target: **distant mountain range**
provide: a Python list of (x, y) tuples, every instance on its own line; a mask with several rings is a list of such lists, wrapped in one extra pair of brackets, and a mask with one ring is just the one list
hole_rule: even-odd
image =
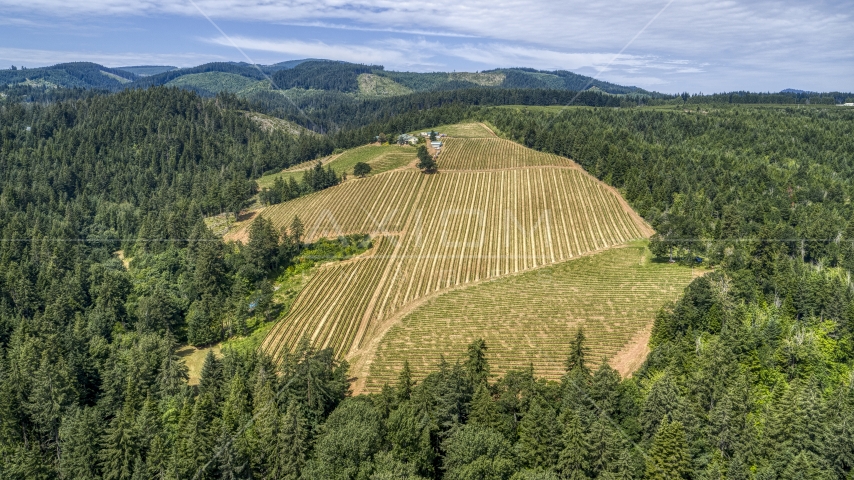
[(478, 72), (424, 73), (388, 71), (383, 66), (356, 64), (332, 60), (304, 59), (281, 62), (271, 65), (254, 65), (242, 62), (215, 62), (188, 68), (149, 65), (112, 68), (93, 63), (80, 62), (59, 64), (48, 67), (12, 70), (0, 70), (0, 87), (10, 85), (28, 85), (49, 88), (79, 88), (115, 91), (127, 88), (142, 88), (161, 85), (171, 85), (209, 95), (224, 91), (246, 96), (261, 91), (299, 89), (310, 91), (332, 91), (360, 97), (376, 97), (400, 95), (415, 92), (479, 87), (496, 88), (544, 88), (574, 91), (592, 89), (611, 94), (631, 94), (656, 95), (638, 87), (617, 85), (567, 71), (544, 71), (527, 68), (509, 68)]

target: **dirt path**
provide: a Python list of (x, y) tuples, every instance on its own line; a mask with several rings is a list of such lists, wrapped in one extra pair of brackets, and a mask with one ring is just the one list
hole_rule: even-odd
[[(399, 258), (401, 251), (404, 246), (404, 239), (411, 226), (415, 213), (415, 208), (419, 203), (427, 182), (422, 181), (416, 196), (413, 201), (413, 207), (408, 216), (399, 235), (394, 249), (391, 254), (388, 262), (384, 269), (379, 281), (366, 308), (355, 336), (352, 344), (358, 347), (361, 343), (364, 336), (367, 332), (368, 325), (372, 314), (377, 302), (383, 291), (383, 288), (387, 283), (393, 268), (397, 263), (395, 260)], [(365, 379), (365, 375), (360, 375), (356, 383), (361, 382), (359, 389), (364, 387)]]
[(650, 350), (648, 345), (651, 336), (652, 324), (637, 332), (627, 344), (608, 361), (609, 365), (620, 373), (623, 378), (627, 378), (631, 376), (634, 371), (638, 370), (645, 360)]
[(479, 121), (479, 125), (480, 125), (488, 131), (489, 131), (490, 134), (495, 137), (498, 137), (492, 129), (484, 123), (480, 122)]

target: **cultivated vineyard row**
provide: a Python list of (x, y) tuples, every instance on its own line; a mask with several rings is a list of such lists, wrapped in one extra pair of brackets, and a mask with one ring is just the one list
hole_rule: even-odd
[(445, 141), (438, 161), (440, 169), (451, 170), (478, 170), (543, 166), (578, 167), (575, 163), (564, 157), (533, 151), (519, 144), (499, 138), (478, 138), (466, 139), (450, 138)]
[(563, 373), (568, 343), (578, 327), (583, 326), (588, 336), (589, 358), (595, 363), (610, 359), (645, 328), (649, 326), (664, 300), (675, 299), (692, 278), (691, 268), (648, 262), (649, 252), (642, 246), (613, 249), (560, 264), (446, 293), (427, 302), (405, 316), (381, 340), (371, 367), (366, 390), (375, 391), (387, 382), (394, 383), (404, 361), (408, 360), (417, 378), (433, 370), (441, 354), (451, 362), (465, 355), (466, 346), (476, 338), (484, 338), (488, 347), (488, 357), (494, 374), (501, 375), (512, 369), (533, 367), (537, 376), (557, 380)]
[[(329, 268), (312, 280), (287, 316), (264, 341), (268, 351), (277, 355), (305, 336), (318, 346), (329, 346), (342, 353), (363, 347), (365, 339), (372, 338), (381, 322), (417, 299), (457, 286), (541, 267), (643, 237), (633, 218), (621, 207), (613, 194), (578, 169), (529, 168), (498, 171), (448, 172), (423, 178), (421, 186), (411, 172), (394, 172), (381, 176), (389, 179), (371, 184), (382, 192), (388, 185), (403, 186), (413, 191), (420, 187), (422, 191), (412, 207), (406, 209), (410, 214), (408, 229), (401, 234), (400, 246), (371, 260), (370, 267), (356, 263)], [(287, 212), (275, 211), (274, 222), (283, 224), (296, 213), (307, 220), (307, 230), (313, 236), (325, 231), (356, 232), (367, 217), (357, 208), (348, 209), (333, 202), (344, 197), (319, 200), (329, 211), (317, 221), (301, 212), (318, 210), (318, 206)], [(374, 212), (395, 212), (394, 195), (374, 194), (378, 199), (368, 207)], [(403, 229), (398, 216), (383, 229), (371, 231), (376, 236)], [(323, 222), (333, 222), (336, 228), (328, 230)]]

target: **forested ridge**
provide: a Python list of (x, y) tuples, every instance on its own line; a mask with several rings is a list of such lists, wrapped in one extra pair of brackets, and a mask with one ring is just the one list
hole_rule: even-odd
[[(558, 99), (567, 92), (475, 90), (418, 94), (378, 103), (317, 104), (316, 115), (342, 125), (334, 134), (293, 136), (263, 130), (242, 113), (254, 105), (226, 94), (207, 99), (179, 89), (154, 88), (110, 94), (79, 94), (20, 103), (11, 97), (0, 103), (0, 455), (1, 478), (556, 479), (742, 479), (851, 478), (854, 465), (854, 291), (852, 287), (852, 112), (829, 109), (769, 109), (749, 106), (662, 111), (639, 108), (578, 108), (557, 113), (484, 107), (481, 100)], [(680, 300), (664, 308), (655, 320), (648, 362), (628, 380), (585, 352), (583, 331), (567, 349), (566, 375), (560, 383), (546, 383), (523, 369), (498, 378), (489, 374), (489, 345), (473, 342), (465, 358), (441, 360), (431, 375), (416, 382), (406, 371), (380, 394), (349, 398), (347, 363), (303, 345), (277, 366), (253, 349), (232, 348), (220, 359), (208, 355), (198, 386), (190, 386), (176, 347), (187, 342), (202, 345), (245, 333), (277, 316), (271, 281), (284, 278), (320, 257), (348, 258), (369, 247), (363, 237), (303, 245), (299, 218), (280, 232), (264, 221), (253, 222), (246, 245), (225, 244), (206, 229), (203, 216), (240, 209), (255, 191), (254, 177), (370, 141), (379, 133), (390, 135), (471, 118), (488, 121), (505, 135), (531, 147), (571, 157), (596, 176), (617, 187), (660, 234), (652, 243), (661, 258), (712, 265), (716, 271), (692, 282)], [(590, 101), (613, 98), (589, 91)]]

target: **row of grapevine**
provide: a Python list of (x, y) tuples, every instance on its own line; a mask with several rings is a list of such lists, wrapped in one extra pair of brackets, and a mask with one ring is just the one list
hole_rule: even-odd
[(607, 248), (644, 236), (633, 218), (621, 208), (614, 195), (581, 171), (573, 169), (533, 168), (529, 169), (485, 172), (446, 172), (427, 181), (421, 199), (412, 211), (413, 220), (395, 261), (396, 265), (371, 316), (374, 323), (389, 316), (414, 300), (459, 285), (519, 272), (566, 260), (588, 252)]
[(310, 242), (323, 237), (336, 237), (342, 235), (356, 233), (366, 233), (373, 236), (399, 232), (409, 215), (416, 192), (423, 177), (418, 171), (396, 171), (363, 179), (349, 180), (341, 185), (314, 193), (310, 195), (269, 207), (262, 212), (265, 218), (272, 220), (277, 229), (289, 225), (295, 216), (299, 216), (305, 226), (305, 241)]
[(446, 293), (431, 300), (408, 314), (383, 337), (374, 357), (367, 383), (368, 391), (377, 391), (385, 382), (394, 383), (404, 361), (408, 360), (417, 378), (433, 370), (441, 354), (451, 362), (465, 355), (466, 346), (476, 338), (484, 338), (488, 347), (488, 355), (494, 374), (501, 375), (512, 369), (534, 368), (537, 376), (558, 380), (563, 372), (568, 343), (578, 327), (583, 326), (588, 337), (589, 358), (596, 363), (604, 359), (610, 359), (639, 333), (648, 328), (664, 301), (675, 299), (693, 277), (691, 268), (648, 261), (650, 254), (643, 245), (613, 249), (560, 264)]
[(478, 138), (468, 139), (450, 138), (445, 141), (438, 162), (440, 170), (481, 170), (543, 166), (578, 167), (575, 163), (566, 158), (529, 149), (516, 143), (498, 138)]
[[(643, 221), (623, 205), (618, 195), (565, 159), (535, 152), (502, 139), (452, 139), (450, 146), (457, 145), (461, 165), (475, 170), (442, 170), (436, 175), (424, 175), (414, 170), (404, 169), (354, 181), (264, 210), (263, 215), (284, 226), (297, 214), (306, 225), (307, 240), (346, 233), (368, 233), (379, 239), (375, 256), (327, 267), (308, 284), (285, 319), (275, 326), (263, 343), (265, 350), (277, 357), (305, 336), (317, 347), (331, 347), (341, 356), (364, 352), (413, 302), (429, 300), (454, 288), (528, 271), (548, 271), (545, 267), (649, 235)], [(524, 323), (534, 326), (542, 312), (526, 309)], [(619, 345), (624, 337), (618, 335), (609, 345)], [(565, 295), (571, 291), (554, 291), (552, 295)], [(508, 314), (515, 313), (511, 305), (506, 305)], [(429, 342), (422, 346), (430, 356)], [(633, 318), (627, 309), (623, 316)], [(475, 311), (482, 306), (471, 303)], [(549, 352), (547, 362), (554, 361)]]
[(314, 346), (321, 348), (332, 347), (338, 356), (346, 354), (352, 344), (371, 295), (375, 290), (396, 243), (397, 237), (382, 237), (376, 240), (370, 256), (324, 266), (312, 279), (295, 301), (288, 315), (274, 326), (265, 339), (261, 347), (276, 359), (304, 337), (309, 338)]

